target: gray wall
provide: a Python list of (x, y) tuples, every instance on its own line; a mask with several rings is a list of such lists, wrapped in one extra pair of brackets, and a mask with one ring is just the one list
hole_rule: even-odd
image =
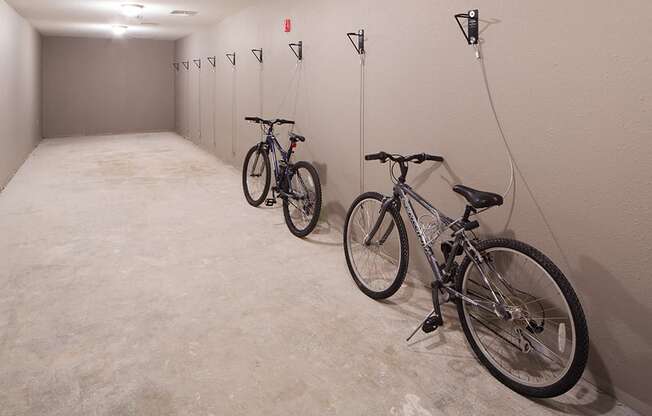
[[(410, 173), (419, 190), (450, 214), (460, 212), (464, 202), (449, 190), (455, 182), (502, 192), (508, 181), (508, 161), (489, 102), (486, 86), (490, 89), (497, 114), (520, 170), (515, 188), (504, 207), (486, 214), (484, 233), (514, 236), (541, 248), (563, 269), (578, 291), (588, 317), (592, 341), (588, 377), (604, 389), (644, 413), (652, 414), (648, 379), (652, 371), (651, 293), (652, 247), (652, 62), (649, 58), (652, 42), (647, 21), (652, 5), (648, 0), (620, 2), (525, 2), (510, 0), (495, 2), (454, 2), (369, 0), (273, 1), (245, 10), (207, 30), (177, 43), (177, 60), (217, 55), (218, 66), (177, 72), (177, 131), (239, 168), (245, 152), (258, 139), (258, 130), (241, 120), (246, 115), (295, 118), (297, 131), (308, 136), (308, 143), (299, 147), (298, 157), (317, 162), (323, 179), (327, 219), (340, 226), (349, 204), (360, 191), (360, 112), (361, 66), (344, 33), (362, 28), (367, 29), (367, 55), (364, 76), (364, 151), (437, 152), (447, 157), (447, 164), (414, 168)], [(457, 28), (452, 15), (480, 5), (484, 61), (478, 61)], [(366, 190), (390, 191), (387, 167), (368, 162), (364, 169)], [(303, 39), (305, 61), (298, 67), (287, 43)], [(264, 47), (265, 63), (259, 66), (249, 49)], [(280, 31), (285, 17), (293, 17), (294, 33)], [(425, 272), (421, 255), (413, 255), (412, 268)], [(232, 68), (223, 54), (236, 51), (238, 67)], [(598, 411), (610, 403), (590, 403)]]
[(174, 72), (171, 65), (174, 54), (174, 42), (170, 41), (131, 39), (102, 39), (59, 37), (43, 37), (43, 99), (44, 137), (78, 136), (90, 135), (174, 130)]
[(40, 36), (30, 24), (16, 13), (4, 0), (0, 0), (0, 190), (5, 186), (40, 140), (40, 53), (41, 45)]

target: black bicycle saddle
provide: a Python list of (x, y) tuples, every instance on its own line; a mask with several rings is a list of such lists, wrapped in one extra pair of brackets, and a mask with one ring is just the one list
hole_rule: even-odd
[(482, 191), (461, 185), (453, 186), (453, 191), (465, 197), (469, 203), (474, 208), (479, 209), (502, 205), (504, 201), (502, 196), (494, 193)]

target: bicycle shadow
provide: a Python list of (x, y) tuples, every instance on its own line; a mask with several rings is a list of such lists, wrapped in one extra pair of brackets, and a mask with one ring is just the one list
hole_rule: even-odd
[[(603, 358), (595, 345), (591, 343), (588, 369), (592, 374), (601, 376), (595, 386), (584, 378), (569, 392), (557, 398), (543, 399), (530, 399), (533, 403), (556, 412), (572, 415), (601, 415), (611, 412), (617, 405), (611, 380)], [(446, 357), (449, 368), (466, 378), (481, 376), (485, 371), (471, 350), (466, 348), (466, 354), (455, 350), (451, 351), (450, 345), (464, 342), (464, 337), (454, 304), (446, 304), (442, 308), (445, 325), (434, 333), (420, 336), (407, 344), (415, 353)], [(416, 275), (411, 274), (406, 281), (403, 288), (392, 298), (380, 302), (401, 314), (415, 320), (415, 326), (424, 319), (430, 308), (430, 290)], [(616, 281), (600, 265), (585, 257), (580, 262), (583, 272), (604, 281), (604, 285), (600, 284), (592, 285), (595, 289)], [(620, 287), (601, 292), (603, 295), (587, 294), (596, 298), (598, 304), (608, 303), (614, 292), (619, 293), (624, 290)], [(633, 330), (641, 333), (647, 329), (644, 323), (632, 323), (630, 314), (623, 314), (618, 318), (631, 325)], [(649, 311), (642, 305), (636, 303), (631, 296), (625, 296), (629, 303), (634, 303), (640, 316), (649, 316)], [(640, 356), (639, 360), (645, 366), (650, 366), (650, 358)], [(512, 231), (508, 230), (507, 234), (513, 235)], [(625, 354), (622, 350), (615, 354)], [(645, 390), (645, 386), (641, 386), (641, 391)]]
[(328, 166), (327, 164), (322, 162), (318, 162), (313, 160), (312, 163), (317, 171), (319, 176), (319, 178), (322, 188), (328, 185)]
[[(626, 290), (619, 280), (597, 261), (587, 256), (579, 256), (579, 267), (572, 271), (573, 275), (584, 277), (588, 284), (581, 284), (582, 280), (577, 279), (582, 291), (578, 291), (585, 306), (585, 311), (590, 318), (589, 334), (593, 332), (590, 327), (599, 325), (601, 332), (598, 337), (601, 341), (600, 347), (590, 342), (590, 352), (587, 370), (591, 373), (596, 388), (604, 394), (592, 398), (590, 390), (578, 391), (578, 399), (591, 401), (579, 404), (570, 404), (554, 400), (545, 401), (546, 405), (569, 414), (585, 414), (587, 409), (596, 415), (605, 414), (617, 406), (612, 378), (606, 363), (611, 363), (614, 357), (625, 357), (630, 363), (634, 363), (642, 375), (652, 373), (652, 357), (646, 352), (652, 350), (652, 335), (649, 330), (649, 322), (642, 317), (649, 317), (652, 313), (649, 307), (643, 304)], [(639, 334), (638, 340), (644, 343), (635, 349), (624, 349), (621, 344), (622, 338), (616, 332), (625, 327), (633, 334)], [(649, 387), (645, 382), (631, 385), (628, 394), (641, 402), (645, 402), (649, 396)], [(627, 309), (620, 307), (604, 308), (603, 305), (614, 304), (614, 299), (618, 299), (619, 304), (627, 305)], [(608, 356), (603, 357), (602, 350), (609, 351)]]
[[(459, 349), (459, 343), (465, 343), (465, 337), (459, 319), (457, 311), (457, 305), (453, 303), (447, 303), (442, 306), (441, 310), (444, 321), (444, 325), (431, 334), (424, 334), (420, 329), (415, 336), (407, 345), (414, 353), (423, 354), (446, 359), (446, 364), (449, 368), (457, 373), (462, 375), (465, 379), (474, 378), (482, 375), (483, 367), (469, 347), (465, 344), (464, 348)], [(425, 316), (420, 316), (422, 321)], [(415, 321), (415, 326), (419, 323)]]
[(331, 201), (323, 206), (323, 211), (324, 220), (331, 224), (336, 221), (338, 225), (339, 224), (344, 224), (347, 212), (347, 210), (343, 205), (336, 201)]
[[(572, 390), (559, 398), (541, 399), (530, 398), (530, 401), (554, 411), (572, 415), (600, 415), (607, 414), (616, 407), (617, 403), (614, 397), (614, 392), (610, 379), (605, 379), (601, 384), (606, 390), (598, 386), (593, 386), (585, 380), (581, 380)], [(598, 371), (606, 373), (606, 369), (605, 364), (602, 358), (598, 353), (593, 343), (590, 343), (590, 349), (591, 353), (590, 362), (591, 371)], [(570, 399), (581, 403), (574, 403), (567, 401)], [(592, 389), (591, 386), (598, 389)]]
[(455, 173), (450, 165), (446, 159), (441, 165), (446, 171), (452, 180), (452, 181), (448, 178), (445, 176), (440, 176), (441, 179), (448, 184), (451, 188), (457, 185), (463, 184), (463, 182), (459, 176)]
[(426, 306), (422, 308), (417, 306), (416, 310), (411, 310), (405, 307), (408, 305), (413, 306), (424, 302), (414, 302), (416, 290), (425, 288), (420, 280), (410, 278), (409, 274), (405, 281), (397, 293), (392, 297), (388, 299), (379, 300), (380, 303), (389, 307), (393, 310), (397, 311), (403, 315), (418, 319), (422, 319), (429, 311)]
[(325, 221), (320, 221), (317, 225), (313, 232), (308, 236), (303, 239), (305, 241), (309, 243), (327, 246), (343, 246), (341, 235), (329, 222)]
[[(498, 24), (502, 22), (500, 19), (492, 18), (488, 18), (490, 19), (477, 19), (480, 23), (478, 31), (478, 34), (481, 35), (491, 26), (495, 24)], [(484, 38), (480, 37), (479, 38), (478, 40), (480, 43), (484, 42)]]
[(278, 200), (274, 205), (269, 206), (268, 207), (264, 201), (260, 206), (256, 207), (256, 208), (267, 211), (280, 210), (282, 210), (282, 201)]

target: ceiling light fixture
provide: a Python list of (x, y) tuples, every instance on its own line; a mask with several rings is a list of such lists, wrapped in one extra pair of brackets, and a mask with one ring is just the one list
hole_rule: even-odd
[(127, 33), (128, 27), (129, 26), (124, 25), (113, 25), (112, 28), (113, 34), (116, 36), (122, 36)]
[(197, 11), (183, 10), (175, 10), (170, 13), (171, 15), (184, 16), (194, 16), (198, 14), (198, 12)]
[(144, 6), (139, 4), (122, 4), (121, 8), (122, 10), (122, 14), (127, 17), (132, 18), (137, 18), (141, 17), (143, 12)]

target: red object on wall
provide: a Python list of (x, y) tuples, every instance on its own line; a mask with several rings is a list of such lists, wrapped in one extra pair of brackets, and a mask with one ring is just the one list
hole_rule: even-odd
[(291, 19), (285, 19), (284, 24), (284, 31), (287, 33), (291, 32)]

